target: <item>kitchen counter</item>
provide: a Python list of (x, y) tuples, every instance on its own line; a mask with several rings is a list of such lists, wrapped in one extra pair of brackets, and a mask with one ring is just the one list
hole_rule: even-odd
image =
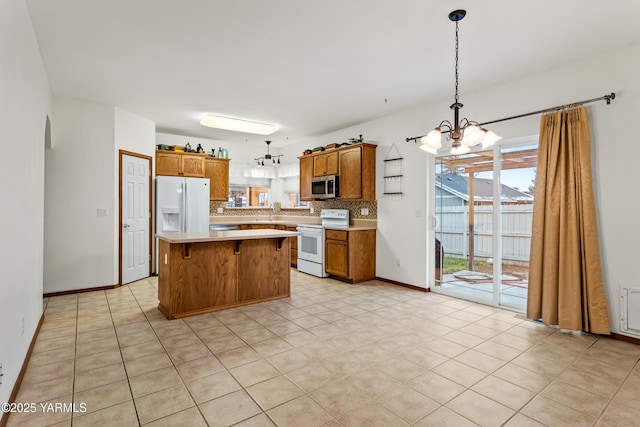
[(171, 232), (158, 234), (159, 242), (158, 294), (159, 302), (158, 308), (168, 320), (266, 301), (290, 297), (290, 271), (291, 239), (300, 233), (268, 229), (257, 230), (235, 230), (216, 232), (188, 233)]
[[(321, 221), (319, 217), (303, 216), (295, 216), (274, 215), (273, 219), (269, 220), (267, 216), (263, 217), (241, 216), (210, 216), (210, 224), (221, 225), (276, 225), (295, 226), (303, 224), (309, 224), (320, 225)], [(377, 221), (366, 219), (351, 219), (348, 230), (352, 231), (363, 230), (377, 230)], [(328, 229), (335, 229), (331, 227), (325, 227)], [(346, 229), (344, 228), (334, 228), (337, 229)]]
[(187, 233), (179, 232), (161, 233), (157, 234), (158, 238), (169, 243), (186, 243), (207, 242), (237, 240), (260, 239), (266, 239), (292, 237), (299, 235), (297, 232), (271, 229), (257, 229), (255, 230), (233, 230), (213, 232), (197, 232)]

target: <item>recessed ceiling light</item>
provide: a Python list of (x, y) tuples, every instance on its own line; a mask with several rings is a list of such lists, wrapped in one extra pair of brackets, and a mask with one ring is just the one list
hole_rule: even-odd
[(204, 126), (215, 128), (235, 131), (263, 135), (269, 135), (279, 130), (279, 127), (276, 125), (252, 121), (215, 115), (213, 114), (208, 114), (199, 122)]

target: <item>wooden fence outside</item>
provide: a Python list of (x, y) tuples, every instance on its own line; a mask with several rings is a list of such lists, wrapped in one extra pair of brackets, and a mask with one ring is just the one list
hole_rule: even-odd
[[(502, 227), (501, 237), (502, 241), (502, 257), (504, 262), (525, 263), (529, 261), (532, 229), (532, 217), (533, 205), (501, 205)], [(440, 240), (445, 256), (466, 259), (469, 254), (469, 210), (467, 205), (460, 207), (444, 207), (436, 211), (440, 223), (436, 229), (436, 238)], [(492, 251), (493, 243), (493, 206), (474, 206), (474, 257), (481, 259), (491, 258), (495, 256)]]

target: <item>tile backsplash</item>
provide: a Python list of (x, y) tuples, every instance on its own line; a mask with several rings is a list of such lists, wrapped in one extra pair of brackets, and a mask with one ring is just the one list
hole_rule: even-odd
[[(281, 208), (280, 203), (274, 203), (274, 214), (281, 215), (319, 217), (321, 209), (349, 209), (351, 219), (364, 219), (377, 220), (377, 201), (346, 201), (335, 199), (336, 200), (317, 201), (309, 202), (309, 207), (313, 207), (314, 213), (310, 213), (310, 209), (302, 208)], [(265, 216), (265, 211), (269, 208), (227, 208), (224, 201), (210, 201), (210, 216)], [(362, 214), (363, 209), (368, 211), (367, 215)], [(222, 208), (222, 213), (218, 213), (218, 208)]]

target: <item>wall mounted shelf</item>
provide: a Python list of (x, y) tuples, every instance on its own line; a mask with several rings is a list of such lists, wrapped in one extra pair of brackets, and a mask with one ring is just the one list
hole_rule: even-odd
[(394, 195), (398, 196), (403, 194), (402, 188), (403, 170), (403, 158), (400, 154), (394, 142), (389, 150), (384, 160), (384, 170), (383, 174), (384, 184), (384, 190), (383, 195)]

